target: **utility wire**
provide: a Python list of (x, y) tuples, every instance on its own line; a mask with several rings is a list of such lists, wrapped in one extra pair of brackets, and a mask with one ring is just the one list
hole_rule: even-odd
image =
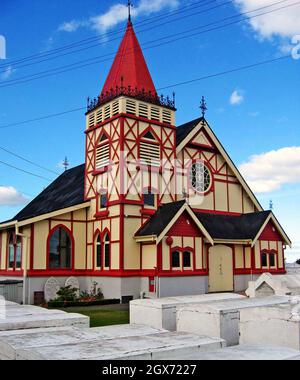
[[(103, 34), (87, 38), (76, 42), (71, 44), (65, 45), (59, 48), (49, 50), (46, 52), (39, 53), (29, 56), (25, 57), (0, 65), (0, 67), (7, 67), (37, 58), (51, 55), (67, 49), (71, 49), (84, 43), (89, 43), (103, 38), (107, 38), (107, 36), (119, 34), (124, 32), (123, 28), (116, 31), (111, 32), (107, 32)], [(192, 8), (185, 10), (179, 10), (171, 12), (166, 12), (166, 16), (160, 15), (161, 16), (150, 17), (145, 20), (135, 23), (135, 26), (152, 23), (156, 19), (160, 20), (177, 14), (185, 12), (204, 6), (208, 5), (217, 1), (218, 0), (210, 0), (210, 1), (203, 3), (203, 1), (199, 1), (182, 7), (179, 9)], [(195, 7), (194, 4), (200, 4), (201, 4)], [(232, 0), (230, 1), (232, 4)]]
[[(70, 71), (75, 70), (107, 61), (111, 59), (110, 58), (85, 64), (79, 65), (81, 63), (94, 60), (103, 56), (95, 57), (87, 60), (79, 61), (75, 63), (38, 73), (23, 77), (18, 78), (13, 80), (4, 81), (0, 88), (9, 87), (20, 84), (26, 83), (37, 80), (47, 77), (64, 73)], [(299, 5), (300, 1), (293, 4), (272, 10), (249, 17), (245, 17), (245, 18), (212, 28), (203, 31), (190, 34), (177, 38), (157, 44), (157, 45), (145, 47), (144, 50), (151, 49), (175, 42), (201, 34), (211, 32), (217, 30), (251, 19), (259, 17), (263, 15), (273, 13), (286, 8), (293, 6)], [(235, 17), (240, 17), (240, 13), (239, 15), (232, 16), (203, 26), (187, 30), (183, 32), (178, 33), (177, 35), (181, 35), (207, 26), (216, 24)], [(148, 44), (163, 40), (172, 37), (172, 36), (167, 36), (146, 43)], [(262, 8), (257, 9), (249, 12), (245, 12), (244, 14), (249, 13), (253, 13)], [(127, 51), (126, 55), (127, 54), (132, 54), (135, 49), (131, 49), (131, 51)]]
[[(290, 58), (290, 55), (286, 55), (281, 57), (258, 62), (251, 64), (234, 68), (224, 71), (197, 78), (192, 79), (187, 81), (181, 82), (166, 86), (156, 89), (159, 91), (171, 88), (175, 88), (181, 86), (208, 79), (211, 78), (218, 77), (230, 74), (236, 72), (242, 71), (253, 68), (276, 62), (282, 61)], [(74, 109), (69, 110), (58, 113), (50, 114), (37, 118), (9, 124), (1, 126), (0, 125), (0, 129), (4, 129), (17, 126), (28, 124), (34, 122), (48, 119), (84, 110), (86, 110), (86, 107), (79, 107)]]
[(54, 171), (38, 164), (17, 154), (5, 148), (0, 146), (0, 150), (1, 150), (13, 156), (30, 164), (44, 170), (48, 172), (56, 175), (60, 175), (60, 173)]
[(50, 179), (36, 174), (32, 172), (28, 171), (25, 170), (10, 164), (3, 161), (0, 161), (0, 164), (2, 164), (8, 167), (12, 168), (16, 170), (24, 173), (35, 177), (38, 178), (42, 179), (49, 182), (50, 182), (54, 181)]

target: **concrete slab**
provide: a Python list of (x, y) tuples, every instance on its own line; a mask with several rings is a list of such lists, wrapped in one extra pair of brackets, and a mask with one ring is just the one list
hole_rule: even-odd
[(87, 329), (78, 329), (71, 327), (55, 328), (37, 329), (10, 331), (0, 332), (0, 358), (8, 360), (16, 360), (17, 350), (24, 349), (35, 348), (45, 346), (57, 346), (67, 344), (76, 344), (85, 341), (89, 342), (103, 339), (106, 340), (116, 339), (134, 336), (142, 336), (158, 334), (167, 332), (164, 330), (160, 330), (145, 326), (131, 325), (120, 325), (116, 326), (111, 326)]
[(89, 324), (90, 322), (89, 317), (84, 316), (80, 314), (72, 314), (67, 313), (63, 314), (59, 313), (55, 314), (51, 313), (52, 314), (38, 314), (15, 316), (10, 316), (6, 318), (0, 319), (0, 331), (17, 330), (25, 329), (42, 328), (51, 327), (74, 326), (80, 328), (89, 328)]
[(240, 340), (241, 344), (253, 344), (258, 345), (263, 344), (267, 345), (280, 346), (300, 350), (300, 304), (290, 304), (288, 305), (273, 306), (258, 308), (259, 307), (241, 310), (240, 315)]
[(176, 307), (191, 304), (202, 304), (215, 301), (239, 299), (246, 299), (243, 296), (231, 293), (226, 293), (222, 294), (211, 294), (194, 296), (174, 297), (155, 299), (149, 299), (135, 300), (130, 302), (130, 324), (142, 324), (156, 328), (161, 328), (170, 331), (176, 331)]
[(223, 348), (226, 344), (223, 340), (204, 337), (183, 333), (174, 333), (168, 332), (165, 333), (142, 336), (128, 337), (124, 338), (107, 340), (103, 339), (98, 341), (88, 342), (84, 342), (76, 344), (68, 344), (57, 346), (42, 347), (17, 350), (17, 360), (112, 360), (116, 359), (123, 360), (137, 359), (146, 360), (158, 360), (171, 359), (176, 355), (180, 356), (184, 351), (186, 354)]
[(210, 352), (204, 352), (192, 354), (183, 354), (179, 356), (174, 355), (174, 360), (186, 360), (215, 361), (252, 361), (256, 360), (261, 361), (273, 361), (300, 360), (300, 356), (297, 350), (290, 349), (283, 347), (257, 346), (251, 346), (245, 345), (243, 346), (239, 346), (226, 348)]
[(222, 338), (226, 340), (228, 346), (239, 345), (240, 310), (250, 308), (274, 305), (289, 304), (291, 298), (287, 297), (269, 297), (264, 299), (259, 298), (247, 299), (227, 300), (219, 302), (215, 302), (199, 305), (188, 305), (177, 307), (177, 331), (183, 331), (197, 334)]

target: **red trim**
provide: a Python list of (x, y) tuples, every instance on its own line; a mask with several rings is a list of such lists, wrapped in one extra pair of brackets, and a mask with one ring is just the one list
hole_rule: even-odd
[[(72, 231), (64, 225), (63, 224), (59, 224), (50, 230), (47, 240), (47, 248), (46, 252), (47, 258), (47, 270), (51, 272), (67, 272), (74, 271), (75, 263), (75, 242), (74, 237)], [(66, 231), (69, 235), (71, 239), (71, 246), (72, 244), (71, 251), (71, 267), (70, 269), (66, 268), (57, 269), (53, 270), (50, 268), (50, 240), (52, 236), (56, 230), (60, 229), (60, 228)], [(49, 223), (51, 223), (51, 220), (49, 220)]]
[(30, 245), (30, 267), (29, 265), (30, 270), (33, 270), (34, 268), (34, 243), (35, 235), (34, 224), (31, 224), (31, 228)]

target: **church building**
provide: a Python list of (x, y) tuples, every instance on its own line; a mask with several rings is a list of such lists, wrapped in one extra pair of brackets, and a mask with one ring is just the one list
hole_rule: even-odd
[(63, 287), (68, 277), (77, 277), (82, 291), (89, 289), (95, 281), (106, 298), (118, 298), (124, 302), (141, 297), (158, 297), (202, 294), (212, 292), (243, 292), (248, 286), (248, 282), (263, 273), (285, 274), (285, 248), (291, 245), (291, 241), (272, 212), (264, 210), (232, 161), (205, 118), (206, 105), (202, 98), (202, 116), (177, 127), (175, 99), (158, 95), (132, 24), (129, 19), (126, 32), (100, 95), (88, 102), (85, 133), (86, 139), (84, 164), (66, 171), (12, 219), (0, 224), (0, 279), (23, 279), (27, 301), (33, 303), (35, 292), (43, 292), (47, 279), (54, 277)]

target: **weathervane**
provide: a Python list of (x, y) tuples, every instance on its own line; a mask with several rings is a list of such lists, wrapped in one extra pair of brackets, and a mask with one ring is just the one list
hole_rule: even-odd
[(133, 5), (132, 6), (132, 1), (130, 0), (128, 0), (128, 21), (131, 22), (131, 8)]
[(207, 106), (205, 99), (205, 98), (206, 97), (202, 96), (200, 107), (200, 108), (202, 112), (202, 117), (205, 118), (205, 114), (208, 109)]

